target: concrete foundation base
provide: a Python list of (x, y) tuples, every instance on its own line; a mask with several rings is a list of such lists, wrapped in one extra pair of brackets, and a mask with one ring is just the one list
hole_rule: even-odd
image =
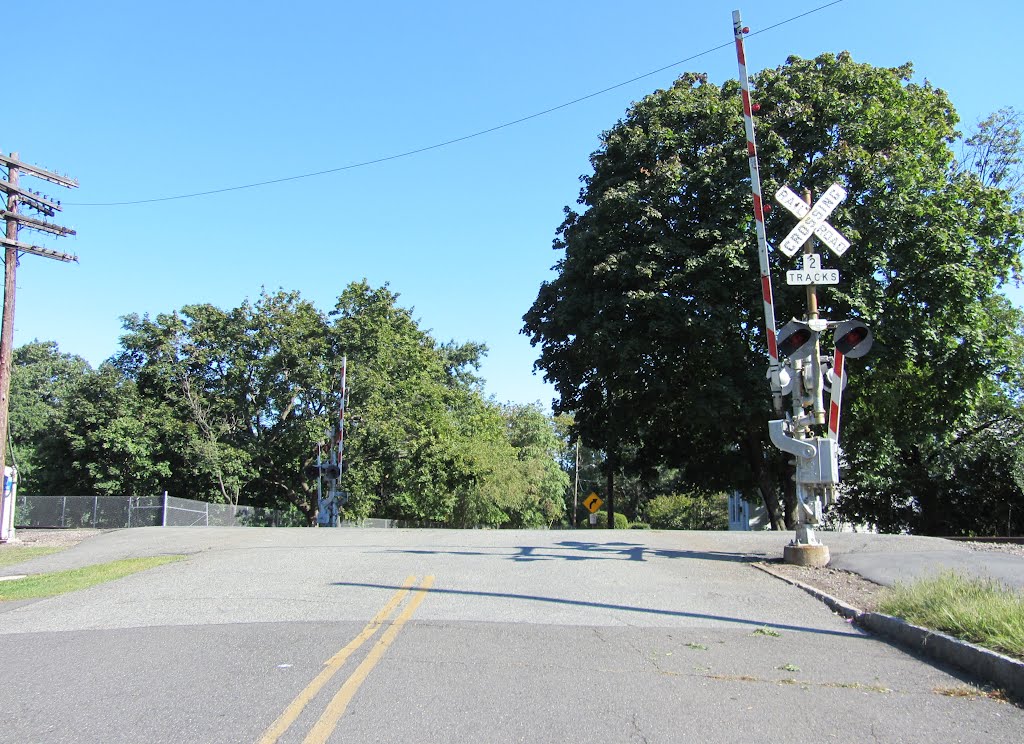
[(827, 545), (818, 544), (814, 545), (785, 545), (784, 550), (784, 561), (789, 564), (808, 567), (826, 567), (830, 560), (830, 553)]

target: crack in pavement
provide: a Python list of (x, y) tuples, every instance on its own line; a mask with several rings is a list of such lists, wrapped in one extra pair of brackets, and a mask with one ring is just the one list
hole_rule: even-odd
[(633, 713), (631, 721), (634, 731), (630, 738), (638, 737), (643, 744), (649, 744), (649, 741), (641, 729), (637, 721), (637, 714)]

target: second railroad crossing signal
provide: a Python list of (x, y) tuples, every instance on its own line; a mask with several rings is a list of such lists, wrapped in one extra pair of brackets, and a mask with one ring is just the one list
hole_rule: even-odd
[(814, 205), (809, 206), (794, 192), (784, 185), (775, 193), (776, 200), (801, 220), (779, 245), (780, 250), (790, 258), (797, 253), (811, 235), (815, 235), (838, 256), (842, 256), (851, 244), (826, 221), (831, 212), (846, 198), (847, 192), (838, 184), (832, 184)]

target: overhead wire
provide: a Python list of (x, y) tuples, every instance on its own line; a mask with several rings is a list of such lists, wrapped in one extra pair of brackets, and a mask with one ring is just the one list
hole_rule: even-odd
[[(449, 146), (509, 128), (572, 106), (652, 76), (723, 49), (733, 47), (735, 42), (731, 41), (711, 47), (685, 58), (599, 90), (531, 114), (462, 136), (398, 153), (327, 169), (289, 176), (208, 190), (153, 198), (107, 202), (63, 202), (67, 205), (80, 206), (124, 206), (180, 200), (243, 190), (321, 176), (369, 166), (409, 157)], [(748, 37), (763, 34), (846, 1), (841, 0), (832, 1), (790, 17), (759, 30), (748, 33)]]

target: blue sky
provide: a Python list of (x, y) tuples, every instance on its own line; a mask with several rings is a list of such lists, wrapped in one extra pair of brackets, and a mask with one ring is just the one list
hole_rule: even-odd
[[(630, 103), (693, 69), (720, 83), (737, 75), (730, 14), (737, 6), (753, 32), (826, 4), (829, 0), (654, 2), (523, 0), (508, 5), (467, 2), (228, 2), (187, 0), (134, 2), (38, 2), (4, 3), (3, 26), (25, 31), (8, 37), (9, 80), (0, 125), (0, 150), (78, 178), (82, 187), (72, 192), (28, 179), (23, 181), (66, 202), (56, 221), (79, 230), (74, 238), (54, 239), (23, 229), (20, 239), (80, 255), (77, 266), (25, 255), (19, 267), (15, 343), (49, 339), (96, 365), (117, 351), (123, 314), (168, 312), (198, 301), (230, 308), (266, 289), (296, 290), (326, 311), (350, 280), (388, 283), (435, 338), (482, 341), (491, 348), (482, 369), (488, 392), (501, 401), (549, 403), (555, 392), (531, 371), (537, 352), (520, 333), (522, 318), (559, 255), (550, 248), (565, 205), (574, 204), (600, 134), (620, 120)], [(850, 50), (856, 60), (886, 67), (913, 61), (917, 75), (948, 91), (966, 126), (1004, 105), (1024, 110), (1013, 47), (1024, 13), (1014, 0), (975, 2), (847, 0), (747, 39), (749, 70), (781, 65), (787, 57)], [(726, 44), (720, 49), (557, 111), (451, 145), (333, 174), (194, 198), (115, 206), (85, 206), (188, 194), (352, 165), (438, 144), (534, 114)]]

